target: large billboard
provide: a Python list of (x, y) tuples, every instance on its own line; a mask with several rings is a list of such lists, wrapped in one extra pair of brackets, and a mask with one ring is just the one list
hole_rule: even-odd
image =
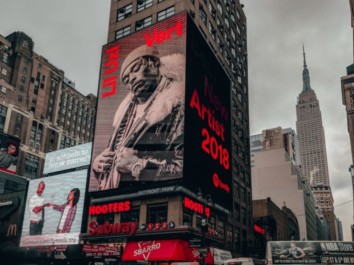
[(46, 154), (43, 172), (43, 174), (50, 174), (61, 171), (71, 169), (87, 166), (90, 164), (92, 147), (92, 143), (87, 143), (68, 148), (57, 150)]
[(93, 157), (90, 175), (90, 191), (95, 191), (122, 188), (127, 185), (164, 181), (183, 178), (183, 142), (184, 120), (185, 84), (186, 23), (186, 13), (170, 18), (111, 43), (103, 47), (96, 123), (93, 150)]
[(186, 13), (181, 13), (109, 44), (103, 47), (96, 125), (93, 149), (93, 155), (90, 174), (90, 191), (117, 189), (128, 186), (139, 186), (144, 183), (160, 183), (171, 180), (183, 180), (184, 185), (196, 193), (200, 187), (205, 194), (211, 194), (214, 201), (230, 209), (232, 201), (231, 154), (230, 97), (230, 81), (225, 72), (201, 34)]
[(19, 139), (3, 133), (0, 133), (0, 170), (3, 171), (15, 174), (17, 170), (18, 158), (19, 153), (20, 149), (20, 141)]
[(63, 245), (78, 244), (81, 227), (87, 177), (87, 169), (66, 173), (44, 178), (35, 179), (30, 181), (28, 191), (20, 244), (21, 247), (34, 246)]
[(232, 154), (231, 143), (230, 81), (222, 67), (209, 46), (192, 20), (189, 19), (187, 26), (187, 59), (186, 76), (185, 131), (184, 154), (184, 183), (196, 193), (200, 188), (204, 195), (210, 194), (213, 201), (229, 209), (232, 207), (232, 181), (231, 158)]
[(267, 254), (269, 259), (271, 258), (274, 264), (354, 264), (354, 242), (332, 241), (278, 241), (276, 242), (268, 242), (268, 252)]

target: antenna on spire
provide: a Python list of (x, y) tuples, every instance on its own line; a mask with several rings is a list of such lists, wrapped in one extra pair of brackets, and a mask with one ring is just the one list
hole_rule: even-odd
[(310, 81), (309, 70), (307, 69), (306, 60), (304, 44), (303, 45), (303, 56), (304, 64), (303, 68), (304, 66), (303, 73), (303, 91), (311, 90)]
[(303, 45), (303, 52), (304, 64), (304, 68), (308, 67), (307, 66), (306, 62), (306, 58), (304, 44)]

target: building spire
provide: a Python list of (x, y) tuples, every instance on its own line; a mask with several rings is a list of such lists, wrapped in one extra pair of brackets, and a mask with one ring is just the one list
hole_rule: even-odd
[(303, 91), (311, 90), (310, 81), (310, 79), (309, 70), (307, 69), (306, 60), (304, 45), (303, 43), (303, 54), (304, 64), (303, 68), (304, 66), (303, 73)]

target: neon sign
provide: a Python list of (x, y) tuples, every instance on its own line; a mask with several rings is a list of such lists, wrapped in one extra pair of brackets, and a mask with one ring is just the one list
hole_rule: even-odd
[(127, 234), (134, 235), (137, 229), (138, 223), (137, 221), (133, 222), (117, 223), (111, 224), (107, 222), (106, 221), (103, 225), (99, 225), (96, 221), (93, 221), (89, 223), (89, 235), (93, 236), (94, 235), (115, 234)]
[(171, 27), (164, 31), (156, 31), (155, 29), (150, 37), (149, 34), (145, 34), (145, 40), (148, 47), (152, 47), (154, 43), (155, 42), (159, 44), (163, 43), (165, 41), (170, 39), (173, 32), (175, 32), (176, 35), (179, 36), (183, 35), (183, 33), (182, 29), (183, 25), (181, 21), (178, 21), (175, 26)]
[(255, 224), (254, 224), (253, 228), (255, 229), (253, 230), (263, 235), (265, 235), (266, 232), (265, 229)]
[(123, 202), (119, 202), (111, 203), (100, 205), (91, 205), (89, 208), (89, 215), (97, 215), (111, 213), (116, 213), (130, 211), (131, 209), (131, 203), (130, 201), (127, 201)]
[(194, 201), (186, 197), (185, 196), (183, 203), (184, 207), (195, 212), (199, 214), (203, 214), (208, 217), (210, 217), (210, 209), (209, 207), (205, 207), (200, 203)]
[(111, 88), (110, 91), (106, 92), (102, 94), (102, 98), (104, 98), (115, 95), (117, 86), (117, 75), (113, 73), (118, 69), (119, 47), (118, 45), (115, 45), (111, 47), (106, 49), (105, 52), (106, 55), (108, 60), (104, 63), (103, 72), (104, 76), (103, 81), (103, 89), (110, 88)]

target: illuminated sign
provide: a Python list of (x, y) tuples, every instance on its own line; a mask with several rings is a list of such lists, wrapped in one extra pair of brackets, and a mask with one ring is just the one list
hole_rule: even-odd
[(93, 236), (94, 235), (115, 234), (127, 234), (131, 235), (135, 234), (136, 231), (138, 226), (138, 222), (131, 222), (119, 223), (111, 224), (107, 222), (106, 222), (102, 225), (101, 225), (94, 221), (93, 221), (89, 223), (89, 235)]
[(16, 173), (18, 164), (18, 156), (20, 149), (20, 139), (14, 137), (3, 133), (0, 133), (0, 170), (3, 171), (10, 173)]
[(272, 264), (320, 264), (354, 264), (354, 242), (332, 241), (270, 241), (267, 246), (270, 250), (271, 257), (273, 262)]
[(118, 44), (113, 46), (105, 50), (105, 53), (108, 59), (104, 64), (103, 71), (104, 76), (103, 81), (103, 89), (111, 88), (108, 92), (104, 92), (102, 95), (102, 99), (103, 98), (109, 97), (115, 95), (117, 87), (117, 77), (114, 73), (118, 68), (119, 48)]
[(47, 174), (64, 170), (81, 167), (82, 166), (87, 166), (90, 164), (91, 158), (92, 143), (87, 143), (72, 147), (59, 150), (47, 153), (45, 159), (43, 174)]
[(231, 190), (232, 180), (232, 163), (231, 132), (231, 83), (229, 78), (198, 29), (192, 20), (188, 19), (187, 26), (187, 47), (186, 80), (186, 101), (184, 159), (184, 173), (186, 177), (184, 181), (187, 187), (196, 193), (200, 189), (206, 194), (210, 194), (213, 201), (227, 209), (232, 209), (232, 194)]
[(17, 224), (10, 224), (8, 228), (7, 235), (7, 237), (12, 236), (16, 236), (17, 234)]
[(203, 204), (194, 201), (186, 197), (184, 197), (184, 199), (183, 203), (184, 207), (195, 212), (199, 214), (202, 214), (208, 217), (210, 217), (210, 208), (208, 207), (203, 206)]
[(265, 229), (255, 224), (254, 224), (253, 228), (255, 229), (253, 230), (263, 235), (265, 235), (266, 232)]
[[(161, 182), (183, 178), (184, 134), (183, 129), (184, 125), (186, 48), (186, 13), (182, 13), (140, 30), (104, 46), (102, 50), (102, 60), (98, 96), (97, 113), (90, 178), (89, 192), (112, 189), (119, 191), (133, 182), (138, 187), (147, 183), (155, 183), (158, 187)], [(127, 165), (126, 161), (133, 161), (132, 165)]]
[(179, 21), (172, 27), (167, 29), (168, 30), (157, 31), (153, 31), (153, 33), (151, 35), (147, 34), (144, 35), (146, 42), (146, 43), (148, 47), (152, 47), (155, 42), (158, 44), (160, 44), (167, 40), (171, 40), (171, 36), (174, 32), (177, 36), (182, 36), (183, 34), (183, 22)]
[(109, 256), (120, 257), (121, 255), (121, 250), (124, 246), (122, 244), (112, 243), (108, 243), (106, 244), (99, 244), (95, 245), (91, 244), (87, 244), (83, 245), (82, 251), (84, 252), (86, 257), (111, 257)]
[(79, 243), (79, 235), (81, 231), (81, 227), (87, 178), (87, 169), (41, 178), (30, 180), (28, 191), (22, 229), (20, 244), (21, 247), (56, 245), (70, 245)]
[(0, 202), (0, 207), (4, 206), (8, 206), (13, 204), (13, 201), (6, 201), (4, 202)]
[(111, 203), (100, 205), (91, 205), (89, 208), (89, 215), (97, 215), (111, 213), (116, 213), (129, 211), (131, 208), (131, 203), (130, 201), (127, 201), (123, 202), (119, 202)]

